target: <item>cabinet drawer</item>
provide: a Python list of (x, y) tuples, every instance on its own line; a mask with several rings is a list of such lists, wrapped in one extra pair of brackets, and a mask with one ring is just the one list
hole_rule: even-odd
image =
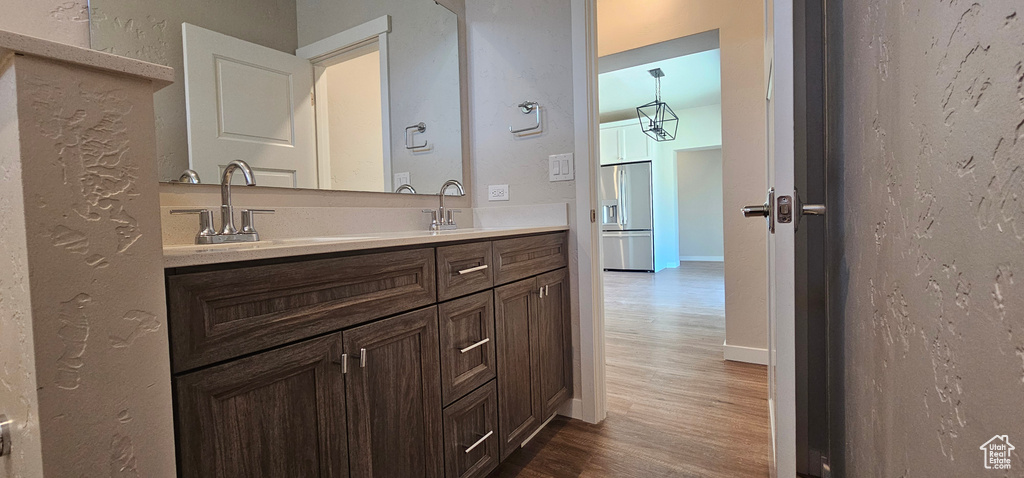
[(493, 283), (492, 252), (490, 241), (442, 247), (437, 248), (438, 292), (438, 300), (442, 301), (465, 295), (492, 287)]
[(443, 403), (448, 404), (490, 380), (496, 376), (493, 295), (490, 290), (439, 305), (442, 385)]
[(499, 461), (499, 445), (497, 423), (497, 401), (495, 381), (493, 380), (445, 409), (443, 415), (445, 435), (445, 450), (446, 478), (454, 478), (484, 477), (495, 468)]
[(503, 284), (556, 269), (567, 265), (567, 235), (563, 233), (552, 234), (494, 241), (493, 245), (494, 285)]
[(327, 332), (431, 304), (435, 299), (435, 269), (433, 248), (403, 251), (176, 275), (167, 277), (169, 318), (173, 370), (179, 372)]

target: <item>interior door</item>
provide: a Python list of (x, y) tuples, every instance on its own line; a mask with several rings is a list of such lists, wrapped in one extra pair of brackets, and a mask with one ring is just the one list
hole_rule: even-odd
[(183, 22), (182, 27), (190, 167), (198, 172), (204, 182), (216, 183), (227, 163), (238, 158), (245, 161), (253, 168), (258, 186), (317, 188), (317, 174), (314, 114), (311, 98), (313, 86), (313, 70), (308, 60), (192, 25)]
[(772, 434), (772, 451), (770, 473), (772, 477), (796, 477), (796, 432), (795, 255), (794, 216), (799, 215), (800, 206), (793, 202), (795, 181), (794, 159), (795, 155), (794, 54), (793, 0), (765, 0), (765, 44), (767, 127), (768, 146), (767, 150), (768, 192), (764, 204), (743, 208), (744, 216), (765, 219), (768, 238), (768, 374), (769, 384), (768, 397)]

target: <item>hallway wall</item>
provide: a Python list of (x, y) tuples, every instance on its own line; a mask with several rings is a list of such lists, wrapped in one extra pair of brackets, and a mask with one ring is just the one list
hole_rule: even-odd
[(676, 151), (673, 155), (677, 165), (679, 257), (681, 261), (722, 261), (724, 255), (723, 216), (722, 149), (716, 149), (693, 151)]
[[(985, 471), (980, 446), (998, 433), (1023, 450), (1024, 442), (1024, 294), (1024, 120), (1024, 7), (1019, 0), (993, 0), (984, 3), (907, 0), (903, 2), (832, 2), (830, 50), (841, 51), (829, 62), (833, 105), (839, 105), (829, 176), (832, 318), (840, 325), (832, 343), (834, 371), (845, 371), (833, 390), (845, 401), (845, 413), (832, 417), (846, 426), (833, 445), (833, 459), (845, 459), (845, 476), (977, 476)], [(1024, 468), (1020, 453), (1013, 453), (1012, 472)]]

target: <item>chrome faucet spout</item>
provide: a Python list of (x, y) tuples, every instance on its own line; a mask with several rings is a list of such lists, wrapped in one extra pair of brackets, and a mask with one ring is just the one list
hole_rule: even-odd
[(446, 191), (453, 186), (458, 190), (458, 196), (464, 196), (465, 192), (462, 183), (456, 180), (452, 179), (445, 182), (442, 186), (439, 193), (439, 205), (438, 214), (437, 214), (441, 229), (455, 229), (456, 225), (453, 218), (452, 211), (448, 211), (445, 207), (445, 201)]
[(227, 164), (223, 172), (221, 180), (221, 200), (222, 226), (219, 234), (225, 235), (232, 234), (237, 234), (238, 232), (234, 224), (234, 216), (231, 195), (231, 182), (233, 175), (236, 170), (241, 172), (243, 176), (247, 186), (255, 186), (255, 181), (253, 171), (247, 163), (241, 160), (234, 160)]

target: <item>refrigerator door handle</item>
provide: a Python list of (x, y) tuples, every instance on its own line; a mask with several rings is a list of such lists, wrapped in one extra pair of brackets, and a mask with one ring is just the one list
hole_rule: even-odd
[(619, 224), (625, 227), (628, 222), (626, 212), (628, 208), (626, 192), (626, 172), (624, 168), (620, 168), (618, 172), (619, 176)]

